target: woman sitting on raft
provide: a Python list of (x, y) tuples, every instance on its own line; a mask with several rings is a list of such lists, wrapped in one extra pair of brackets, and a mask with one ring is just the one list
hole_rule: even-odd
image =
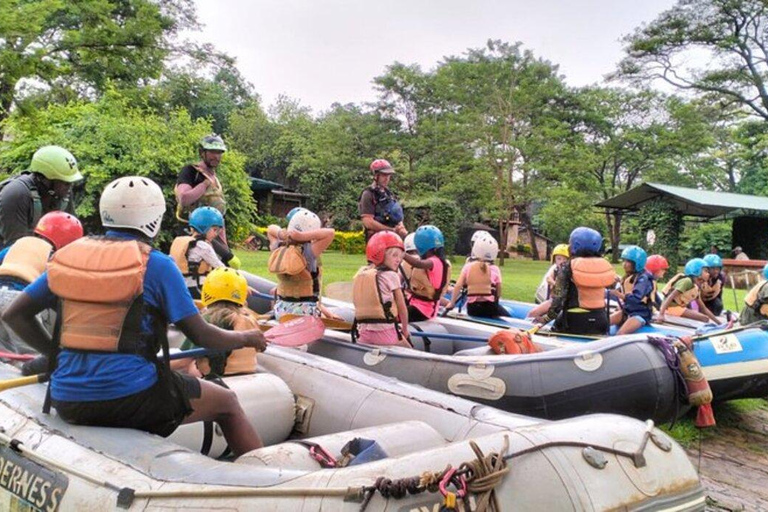
[(395, 270), (399, 268), (404, 252), (403, 243), (398, 235), (389, 231), (380, 231), (371, 236), (366, 247), (366, 257), (371, 264), (358, 270), (353, 281), (353, 301), (355, 308), (355, 325), (353, 333), (361, 343), (377, 345), (396, 345), (411, 348), (408, 329), (408, 312), (399, 276)]
[[(665, 297), (659, 311), (659, 317), (663, 319), (665, 314), (705, 322), (710, 320), (717, 324), (720, 320), (709, 310), (702, 300), (700, 292), (701, 283), (709, 278), (709, 273), (704, 260), (700, 258), (696, 258), (687, 262), (684, 268), (684, 274), (678, 274), (669, 281), (665, 287), (664, 292)], [(695, 301), (699, 308), (698, 312), (687, 307)]]
[[(82, 238), (55, 252), (45, 272), (27, 288), (6, 310), (2, 318), (21, 338), (42, 353), (52, 354), (54, 347), (61, 347), (50, 380), (50, 398), (60, 417), (70, 423), (82, 425), (133, 428), (164, 436), (170, 435), (180, 424), (201, 421), (216, 421), (221, 427), (230, 447), (238, 455), (261, 447), (262, 443), (232, 391), (215, 384), (171, 371), (165, 357), (161, 362), (156, 355), (160, 349), (167, 353), (167, 326), (171, 321), (195, 344), (215, 350), (232, 350), (247, 346), (262, 352), (267, 344), (259, 329), (237, 332), (227, 331), (205, 323), (187, 290), (184, 279), (172, 259), (149, 245), (159, 231), (166, 207), (163, 192), (157, 184), (145, 177), (124, 177), (109, 183), (101, 196), (99, 207), (103, 227), (108, 228), (105, 236)], [(58, 340), (53, 340), (36, 319), (36, 313), (59, 303)]]
[(467, 293), (467, 313), (471, 316), (490, 318), (509, 316), (508, 312), (499, 303), (502, 279), (500, 269), (494, 263), (499, 251), (498, 243), (489, 233), (475, 239), (471, 251), (471, 260), (466, 263), (462, 269), (459, 279), (454, 287), (450, 302), (446, 307), (446, 311), (453, 309), (465, 289)]
[(450, 281), (450, 265), (445, 258), (443, 233), (436, 226), (426, 225), (418, 228), (415, 233), (414, 242), (420, 257), (404, 254), (404, 260), (413, 267), (410, 283), (410, 294), (408, 302), (408, 317), (411, 322), (427, 321), (436, 317), (442, 296)]

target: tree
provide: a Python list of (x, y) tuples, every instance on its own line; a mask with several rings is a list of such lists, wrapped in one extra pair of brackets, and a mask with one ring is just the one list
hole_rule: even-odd
[[(640, 28), (625, 39), (627, 56), (619, 65), (619, 75), (637, 81), (661, 80), (678, 88), (702, 94), (720, 102), (722, 108), (734, 103), (751, 114), (768, 121), (768, 90), (765, 85), (768, 74), (768, 4), (761, 0), (680, 0), (673, 8), (663, 13), (648, 25)], [(702, 64), (698, 69), (689, 69), (691, 59)]]
[(55, 90), (68, 90), (79, 95), (103, 91), (110, 87), (134, 87), (140, 83), (160, 76), (166, 57), (177, 49), (173, 44), (179, 31), (196, 26), (194, 4), (192, 0), (80, 0), (75, 2), (62, 0), (4, 0), (0, 13), (0, 121), (8, 117), (14, 104), (18, 100), (22, 86), (36, 88), (40, 85)]

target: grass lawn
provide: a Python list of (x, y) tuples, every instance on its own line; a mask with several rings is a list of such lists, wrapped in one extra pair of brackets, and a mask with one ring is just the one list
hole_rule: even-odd
[[(506, 260), (505, 265), (501, 268), (503, 285), (502, 290), (502, 298), (530, 302), (534, 300), (535, 291), (549, 266), (548, 262), (524, 260)], [(323, 255), (323, 281), (324, 285), (339, 281), (351, 281), (355, 273), (366, 262), (363, 255), (348, 255), (337, 252), (328, 252)], [(260, 276), (269, 278), (271, 274), (267, 270), (267, 262), (269, 253), (265, 251), (255, 251), (236, 250), (237, 255), (242, 261), (243, 269)], [(726, 310), (736, 311), (740, 309), (746, 290), (737, 290), (738, 307), (736, 307), (732, 290), (726, 289), (723, 295)], [(460, 268), (464, 261), (464, 257), (454, 257), (452, 261), (454, 265), (453, 278), (458, 278)], [(615, 266), (620, 276), (623, 272), (620, 265)]]

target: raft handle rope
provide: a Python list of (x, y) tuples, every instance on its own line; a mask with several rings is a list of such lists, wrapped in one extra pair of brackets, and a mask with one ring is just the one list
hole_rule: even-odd
[[(74, 475), (93, 484), (118, 492), (117, 507), (125, 509), (130, 508), (136, 499), (191, 498), (252, 497), (341, 497), (344, 501), (361, 503), (360, 511), (364, 512), (374, 495), (378, 492), (385, 498), (401, 499), (409, 494), (419, 494), (425, 492), (436, 493), (440, 491), (440, 484), (452, 468), (450, 466), (441, 472), (426, 472), (419, 476), (399, 479), (394, 481), (382, 476), (377, 479), (375, 485), (359, 487), (301, 488), (252, 488), (246, 487), (209, 490), (194, 489), (182, 490), (136, 490), (132, 488), (119, 486), (109, 481), (95, 477), (68, 464), (55, 460), (26, 447), (22, 442), (6, 435), (4, 429), (0, 428), (0, 443), (35, 461)], [(647, 419), (645, 432), (637, 450), (633, 452), (577, 441), (552, 441), (507, 454), (510, 438), (504, 434), (504, 444), (500, 453), (492, 452), (485, 456), (474, 440), (468, 443), (477, 457), (473, 460), (462, 463), (442, 486), (447, 489), (449, 481), (460, 491), (466, 485), (465, 501), (470, 494), (479, 496), (476, 512), (499, 512), (494, 490), (510, 470), (507, 465), (508, 460), (549, 448), (562, 447), (590, 448), (631, 459), (637, 469), (646, 466), (644, 451), (653, 433), (654, 422)]]

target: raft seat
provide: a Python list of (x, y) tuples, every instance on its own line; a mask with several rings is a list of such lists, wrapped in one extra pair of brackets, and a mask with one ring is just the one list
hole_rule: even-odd
[(310, 453), (310, 446), (318, 446), (338, 460), (342, 455), (342, 448), (349, 442), (356, 438), (361, 438), (376, 441), (378, 455), (383, 458), (398, 457), (433, 448), (444, 446), (449, 443), (433, 428), (425, 422), (413, 420), (393, 423), (385, 425), (358, 429), (309, 438), (285, 442), (278, 445), (269, 446), (246, 453), (237, 459), (236, 463), (257, 466), (277, 468), (284, 470), (303, 470), (312, 471), (322, 469), (320, 462)]

